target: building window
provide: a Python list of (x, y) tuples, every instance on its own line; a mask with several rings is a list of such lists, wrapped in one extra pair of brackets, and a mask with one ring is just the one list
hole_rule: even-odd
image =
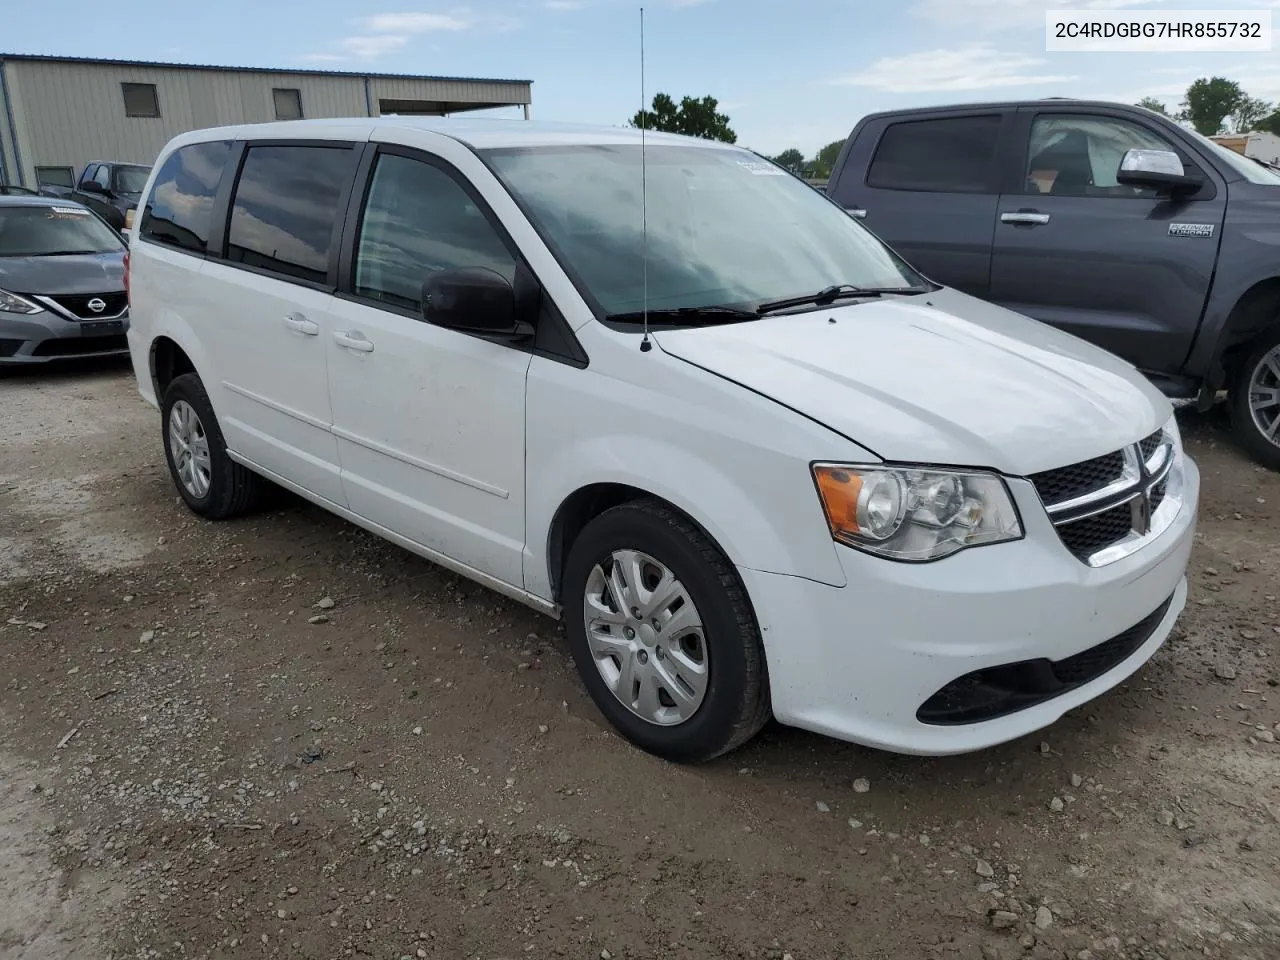
[(125, 108), (126, 116), (133, 117), (161, 117), (156, 84), (130, 83), (121, 83)]
[(74, 187), (73, 167), (69, 166), (36, 166), (35, 171), (37, 185), (46, 186)]
[(276, 120), (297, 120), (303, 118), (300, 90), (291, 88), (276, 88), (272, 90), (275, 115)]

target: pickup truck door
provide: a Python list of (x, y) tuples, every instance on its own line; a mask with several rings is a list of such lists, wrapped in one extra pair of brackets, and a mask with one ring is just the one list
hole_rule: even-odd
[(999, 199), (1001, 146), (1014, 116), (1013, 110), (994, 109), (975, 114), (940, 113), (935, 115), (913, 113), (905, 117), (875, 117), (858, 126), (827, 194), (929, 278), (974, 296), (985, 297), (988, 292), (995, 214)]
[[(1015, 147), (996, 219), (989, 299), (1102, 346), (1151, 374), (1178, 374), (1195, 337), (1214, 272), (1226, 202), (1226, 188), (1214, 171), (1164, 134), (1156, 121), (1103, 109), (1045, 105), (1018, 109)], [(1182, 158), (1186, 173), (1203, 177), (1206, 183), (1196, 194), (1172, 200), (1149, 189), (1117, 184), (1116, 175), (1122, 155), (1130, 148), (1173, 150)]]

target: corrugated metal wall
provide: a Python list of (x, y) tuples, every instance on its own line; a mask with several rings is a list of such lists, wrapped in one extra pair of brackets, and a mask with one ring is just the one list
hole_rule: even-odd
[[(88, 161), (103, 160), (151, 163), (167, 141), (179, 133), (210, 126), (275, 120), (272, 88), (298, 88), (305, 118), (367, 115), (364, 77), (186, 69), (167, 67), (7, 59), (3, 66), (25, 178), (19, 181), (5, 114), (0, 102), (0, 151), (9, 181), (36, 185), (35, 166), (72, 165), (78, 173)], [(530, 103), (530, 86), (524, 83), (373, 77), (369, 82), (374, 114), (380, 98), (406, 100), (520, 105)], [(161, 117), (126, 117), (121, 84), (127, 82), (156, 84)]]

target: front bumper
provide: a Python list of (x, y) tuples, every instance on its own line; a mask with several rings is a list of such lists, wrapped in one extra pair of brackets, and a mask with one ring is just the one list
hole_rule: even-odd
[(61, 359), (123, 356), (128, 354), (127, 332), (129, 327), (129, 314), (109, 320), (91, 320), (73, 321), (49, 310), (29, 315), (0, 314), (0, 365), (47, 363)]
[[(1010, 741), (1051, 724), (1068, 711), (1111, 689), (1142, 666), (1166, 640), (1187, 598), (1185, 574), (1194, 534), (1200, 475), (1193, 461), (1183, 458), (1183, 506), (1170, 526), (1128, 557), (1096, 569), (1081, 563), (1064, 548), (1029, 482), (1009, 481), (1026, 529), (1024, 540), (965, 551), (931, 564), (892, 563), (846, 547), (837, 547), (848, 585), (837, 588), (804, 579), (739, 568), (762, 627), (775, 717), (781, 722), (839, 738), (900, 753), (932, 755), (963, 753)], [(920, 709), (942, 690), (976, 671), (1044, 660), (1076, 667), (1075, 683), (1047, 698), (1033, 699), (988, 719), (922, 723)], [(1119, 651), (1108, 660), (1097, 651)]]

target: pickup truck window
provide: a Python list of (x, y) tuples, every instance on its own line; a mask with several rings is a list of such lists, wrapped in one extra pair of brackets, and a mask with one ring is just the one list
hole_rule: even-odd
[(1049, 114), (1037, 117), (1032, 124), (1027, 152), (1025, 193), (1059, 196), (1119, 198), (1156, 197), (1156, 191), (1151, 188), (1120, 184), (1116, 177), (1123, 155), (1130, 149), (1151, 149), (1178, 152), (1167, 140), (1139, 125), (1124, 119), (1106, 116)]
[(98, 166), (92, 179), (105, 189), (110, 189), (110, 175), (111, 171), (109, 165), (103, 164)]
[(867, 185), (873, 188), (937, 192), (998, 193), (996, 158), (1001, 115), (978, 116), (952, 117), (892, 123), (884, 132), (868, 171)]

